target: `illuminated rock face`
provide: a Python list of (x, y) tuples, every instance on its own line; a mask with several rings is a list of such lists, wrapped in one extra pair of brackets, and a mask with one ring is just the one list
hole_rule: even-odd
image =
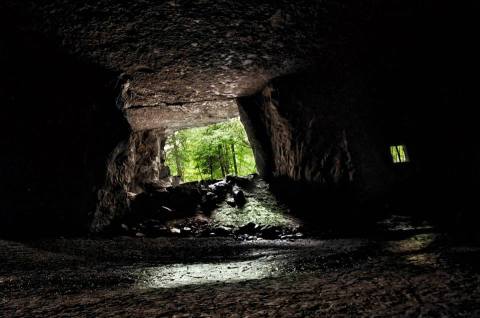
[(99, 231), (110, 224), (113, 219), (123, 216), (130, 208), (130, 200), (129, 195), (135, 195), (144, 191), (149, 184), (158, 184), (162, 186), (169, 185), (170, 170), (164, 164), (165, 159), (163, 149), (166, 140), (164, 131), (159, 129), (135, 132), (132, 132), (127, 140), (120, 142), (112, 152), (107, 161), (107, 171), (105, 179), (102, 186), (98, 191), (98, 199), (90, 229), (94, 231)]

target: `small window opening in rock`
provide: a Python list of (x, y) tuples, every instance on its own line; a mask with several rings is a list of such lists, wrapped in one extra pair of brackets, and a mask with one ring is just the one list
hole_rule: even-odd
[(409, 158), (406, 147), (405, 145), (393, 145), (391, 146), (390, 147), (390, 152), (394, 163), (405, 163), (410, 161)]
[(178, 131), (168, 137), (165, 148), (166, 158), (166, 163), (170, 168), (172, 176), (178, 176), (182, 182), (219, 179), (223, 178), (228, 175), (244, 176), (249, 174), (256, 173), (256, 167), (253, 153), (244, 128), (238, 117), (225, 122), (197, 128), (186, 129)]

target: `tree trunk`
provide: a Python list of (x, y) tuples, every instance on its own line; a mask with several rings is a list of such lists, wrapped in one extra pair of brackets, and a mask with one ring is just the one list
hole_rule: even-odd
[(235, 175), (238, 176), (238, 170), (236, 158), (235, 148), (234, 143), (231, 143), (231, 150), (233, 161)]
[(179, 148), (177, 144), (177, 140), (175, 134), (174, 135), (173, 133), (172, 138), (174, 149), (173, 153), (175, 158), (175, 161), (177, 169), (177, 174), (183, 182), (183, 172), (181, 160), (179, 152)]
[(224, 157), (225, 169), (226, 175), (230, 174), (230, 160), (229, 156), (228, 145), (226, 144), (224, 144), (222, 148), (223, 148)]
[(219, 161), (222, 174), (223, 178), (224, 177), (226, 176), (225, 172), (224, 159), (222, 146), (220, 143), (218, 146), (218, 159)]

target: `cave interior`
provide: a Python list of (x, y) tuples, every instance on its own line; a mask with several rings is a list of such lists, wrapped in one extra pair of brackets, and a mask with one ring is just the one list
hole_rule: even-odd
[[(241, 183), (260, 182), (259, 191), (287, 211), (301, 226), (301, 234), (316, 237), (364, 235), (377, 235), (375, 223), (392, 214), (432, 223), (439, 232), (471, 245), (480, 241), (476, 193), (480, 187), (480, 147), (475, 136), (478, 50), (475, 46), (474, 2), (404, 1), (230, 1), (191, 0), (118, 2), (107, 0), (78, 2), (71, 0), (59, 1), (3, 0), (0, 6), (1, 123), (0, 190), (0, 236), (13, 241), (39, 237), (113, 237), (125, 234), (125, 222), (138, 222), (143, 213), (179, 213), (181, 218), (198, 214), (198, 206), (214, 211), (223, 201), (207, 208), (209, 193), (227, 191), (222, 200), (240, 207), (239, 186), (247, 195), (247, 202), (256, 196)], [(241, 178), (231, 176), (218, 184), (175, 184), (165, 163), (164, 150), (167, 137), (178, 130), (223, 122), (239, 116), (254, 152), (258, 175)], [(128, 234), (143, 240), (149, 233), (136, 230)], [(170, 238), (181, 232), (176, 230), (168, 232)]]

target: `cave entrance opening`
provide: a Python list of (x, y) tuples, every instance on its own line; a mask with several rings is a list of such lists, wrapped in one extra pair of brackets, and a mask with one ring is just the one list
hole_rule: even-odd
[(256, 168), (254, 156), (243, 125), (238, 117), (227, 121), (207, 126), (186, 129), (177, 131), (168, 136), (165, 147), (166, 161), (166, 165), (170, 167), (171, 175), (183, 182), (222, 179), (228, 175), (243, 176), (257, 172)]
[[(270, 188), (270, 184), (256, 173), (255, 157), (242, 122), (238, 117), (208, 126), (179, 130), (165, 135), (163, 130), (144, 132), (139, 137), (136, 160), (145, 159), (145, 163), (137, 166), (139, 185), (143, 187), (139, 193), (129, 193), (131, 213), (122, 221), (122, 230), (137, 236), (219, 236), (237, 236), (243, 239), (270, 238), (279, 238), (289, 234), (291, 238), (300, 226), (300, 221), (290, 214), (289, 208), (278, 200)], [(149, 182), (144, 172), (149, 176), (159, 169), (159, 177)]]

